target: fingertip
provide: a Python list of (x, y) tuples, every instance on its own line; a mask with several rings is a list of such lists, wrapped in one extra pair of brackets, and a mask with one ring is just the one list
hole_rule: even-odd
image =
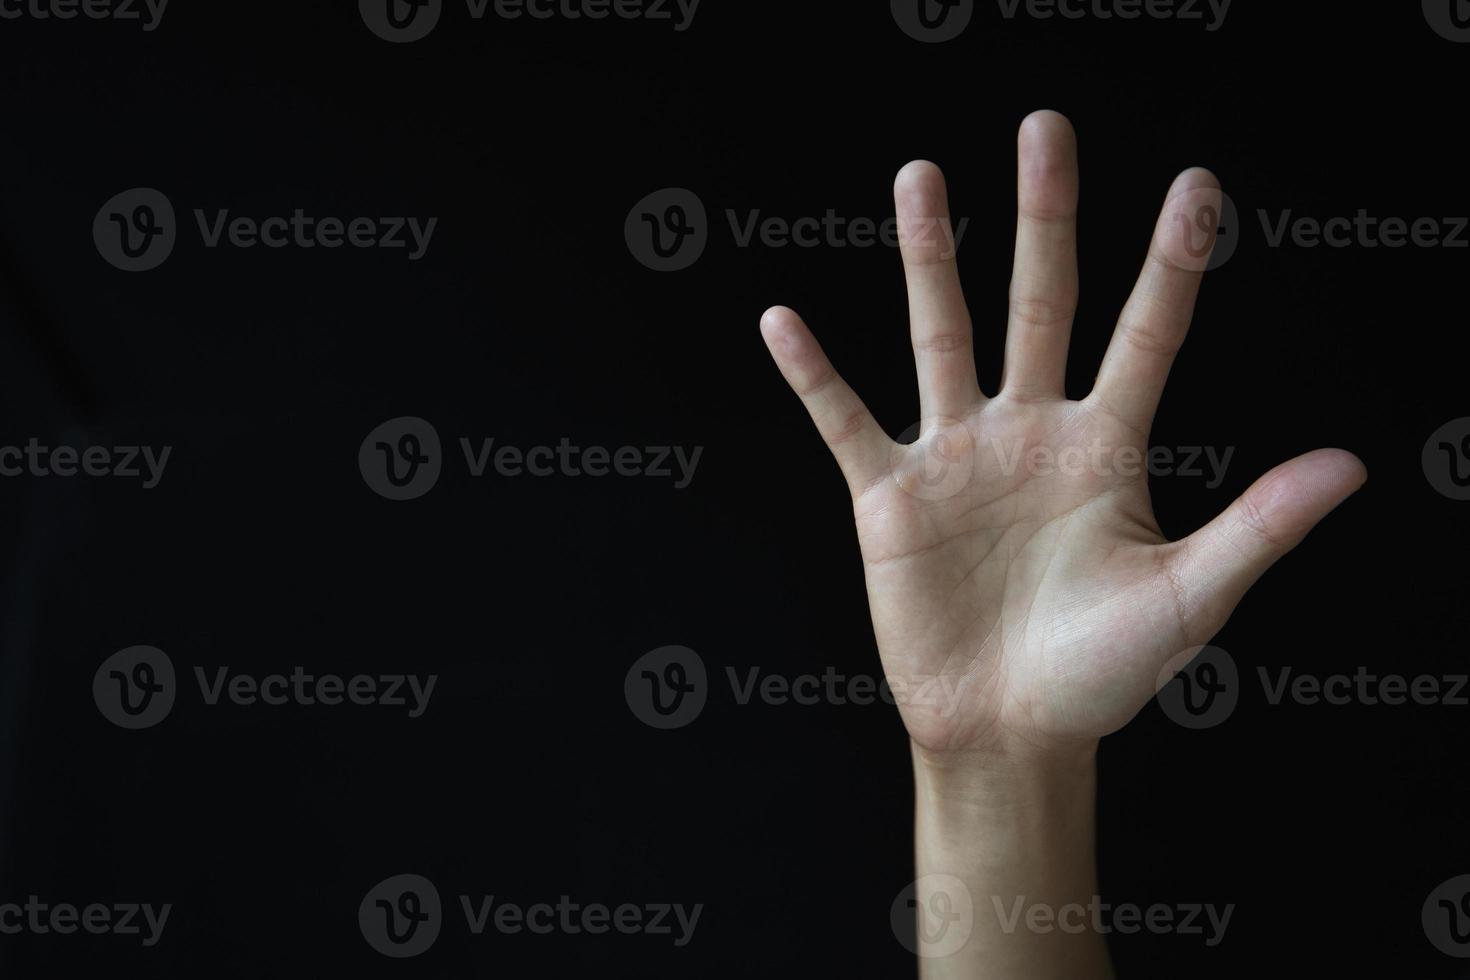
[(1029, 113), (1022, 121), (1018, 130), (1018, 141), (1024, 144), (1034, 142), (1050, 142), (1060, 140), (1075, 142), (1075, 130), (1069, 118), (1056, 110), (1040, 109)]
[(1358, 489), (1365, 485), (1368, 479), (1368, 471), (1365, 462), (1354, 454), (1345, 451), (1341, 451), (1351, 457), (1355, 464), (1356, 470), (1356, 480), (1355, 489)]
[(1365, 485), (1368, 475), (1366, 466), (1358, 456), (1346, 450), (1335, 448), (1324, 448), (1306, 454), (1297, 461), (1306, 478), (1324, 487), (1342, 488), (1344, 497)]
[(1159, 256), (1178, 269), (1194, 272), (1203, 272), (1208, 268), (1218, 236), (1221, 218), (1224, 213), (1224, 194), (1216, 177), (1209, 169), (1194, 167), (1184, 171), (1175, 178), (1167, 194), (1156, 231), (1155, 240)]
[(769, 336), (773, 333), (780, 333), (793, 322), (799, 320), (797, 314), (788, 307), (777, 305), (769, 308), (763, 313), (760, 322), (762, 333)]
[(1020, 127), (1017, 144), (1019, 189), (1018, 205), (1023, 214), (1035, 217), (1075, 217), (1079, 191), (1079, 173), (1076, 135), (1070, 122), (1065, 116), (1051, 110), (1039, 110), (1028, 115)]
[(791, 354), (799, 350), (806, 331), (800, 317), (790, 308), (780, 305), (769, 308), (763, 315), (760, 322), (761, 333), (769, 349), (776, 354)]
[(895, 187), (904, 188), (927, 185), (936, 180), (943, 182), (943, 173), (941, 168), (932, 161), (923, 158), (913, 160), (901, 167), (895, 178)]
[(1193, 190), (1220, 190), (1222, 186), (1218, 176), (1210, 169), (1200, 166), (1193, 166), (1181, 172), (1172, 183), (1169, 196)]
[(894, 197), (900, 211), (907, 213), (938, 214), (937, 205), (943, 205), (946, 195), (946, 184), (942, 170), (938, 165), (928, 160), (920, 159), (909, 162), (899, 170), (894, 180)]
[(1250, 513), (1261, 516), (1263, 524), (1277, 530), (1282, 539), (1292, 541), (1298, 540), (1363, 485), (1366, 478), (1366, 467), (1354, 454), (1340, 449), (1318, 449), (1285, 462), (1262, 477), (1246, 493)]
[(1203, 528), (1171, 546), (1176, 575), (1202, 611), (1201, 633), (1213, 633), (1220, 627), (1246, 591), (1274, 562), (1297, 546), (1329, 514), (1364, 483), (1367, 469), (1356, 455), (1341, 449), (1319, 449), (1284, 462), (1256, 480), (1230, 507)]

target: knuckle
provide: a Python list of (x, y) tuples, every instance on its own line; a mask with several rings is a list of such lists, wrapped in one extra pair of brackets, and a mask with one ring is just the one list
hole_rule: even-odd
[(913, 345), (915, 350), (922, 353), (943, 354), (968, 350), (972, 342), (971, 333), (967, 331), (950, 331), (915, 338)]
[(867, 428), (868, 414), (863, 410), (853, 410), (840, 418), (832, 429), (827, 433), (826, 440), (829, 447), (835, 448), (856, 438)]
[(1070, 323), (1075, 313), (1076, 303), (1070, 299), (1055, 299), (1030, 296), (1022, 296), (1012, 295), (1010, 302), (1010, 313), (1013, 321), (1023, 325), (1040, 328), (1047, 328), (1065, 325)]
[(1172, 357), (1177, 354), (1182, 345), (1182, 338), (1177, 331), (1162, 328), (1151, 322), (1156, 318), (1128, 316), (1121, 321), (1118, 328), (1119, 335), (1128, 345), (1141, 352), (1162, 357)]
[(1248, 494), (1241, 499), (1239, 514), (1239, 523), (1245, 532), (1260, 542), (1272, 547), (1278, 547), (1282, 543), (1278, 534), (1254, 494)]

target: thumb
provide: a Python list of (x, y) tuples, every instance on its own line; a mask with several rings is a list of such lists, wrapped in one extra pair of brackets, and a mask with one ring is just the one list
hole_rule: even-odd
[(1248, 590), (1270, 566), (1298, 544), (1314, 526), (1366, 481), (1366, 468), (1356, 456), (1343, 450), (1321, 449), (1290, 460), (1266, 473), (1214, 520), (1185, 539), (1171, 545), (1166, 559), (1190, 641), (1203, 643), (1218, 632)]

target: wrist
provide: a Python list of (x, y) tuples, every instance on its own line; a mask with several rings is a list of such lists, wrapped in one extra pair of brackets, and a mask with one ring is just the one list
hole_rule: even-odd
[(1096, 787), (1096, 761), (1098, 742), (1093, 738), (1038, 747), (1030, 744), (980, 750), (952, 750), (936, 752), (911, 741), (917, 807), (921, 810), (1000, 817), (1019, 813), (1037, 817), (1056, 810), (1072, 810), (1084, 801), (1090, 812)]
[(921, 873), (939, 871), (997, 884), (1004, 882), (1023, 888), (1065, 882), (1068, 890), (1085, 882), (1090, 889), (1094, 873), (1096, 770), (1096, 743), (1063, 752), (976, 760), (947, 755), (936, 758), (915, 746), (916, 862)]
[[(1094, 844), (1095, 832), (1096, 742), (1040, 752), (973, 755), (928, 752), (915, 744), (915, 888), (918, 935), (933, 938), (916, 943), (924, 979), (1065, 977), (1078, 980), (1111, 977), (1105, 944), (1099, 932), (1032, 928), (1025, 916), (1029, 909), (1061, 910), (1087, 906), (1097, 893)], [(948, 920), (956, 931), (936, 928)]]

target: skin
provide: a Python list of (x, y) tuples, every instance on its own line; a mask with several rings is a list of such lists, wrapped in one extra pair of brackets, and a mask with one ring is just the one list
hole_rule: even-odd
[[(765, 313), (760, 328), (772, 355), (835, 457), (850, 488), (878, 651), (912, 742), (917, 793), (916, 827), (921, 909), (940, 891), (973, 904), (973, 930), (960, 950), (920, 961), (928, 977), (1082, 978), (1111, 976), (1100, 935), (1002, 928), (995, 902), (1087, 903), (1095, 894), (1093, 843), (1094, 759), (1099, 738), (1120, 728), (1220, 629), (1252, 583), (1367, 479), (1363, 463), (1345, 450), (1316, 450), (1268, 471), (1211, 523), (1180, 541), (1167, 541), (1153, 516), (1143, 458), (1155, 409), (1191, 319), (1221, 199), (1217, 179), (1203, 168), (1184, 171), (1169, 189), (1138, 283), (1123, 310), (1090, 394), (1070, 401), (1063, 390), (1067, 348), (1078, 297), (1076, 242), (1078, 176), (1075, 134), (1064, 116), (1041, 110), (1023, 120), (1018, 139), (1018, 223), (1001, 386), (993, 397), (978, 389), (971, 323), (954, 258), (944, 177), (933, 163), (913, 162), (898, 174), (895, 191), (922, 415), (919, 438), (910, 446), (892, 441), (833, 367), (798, 314), (781, 306)], [(935, 873), (963, 883), (924, 884)]]

